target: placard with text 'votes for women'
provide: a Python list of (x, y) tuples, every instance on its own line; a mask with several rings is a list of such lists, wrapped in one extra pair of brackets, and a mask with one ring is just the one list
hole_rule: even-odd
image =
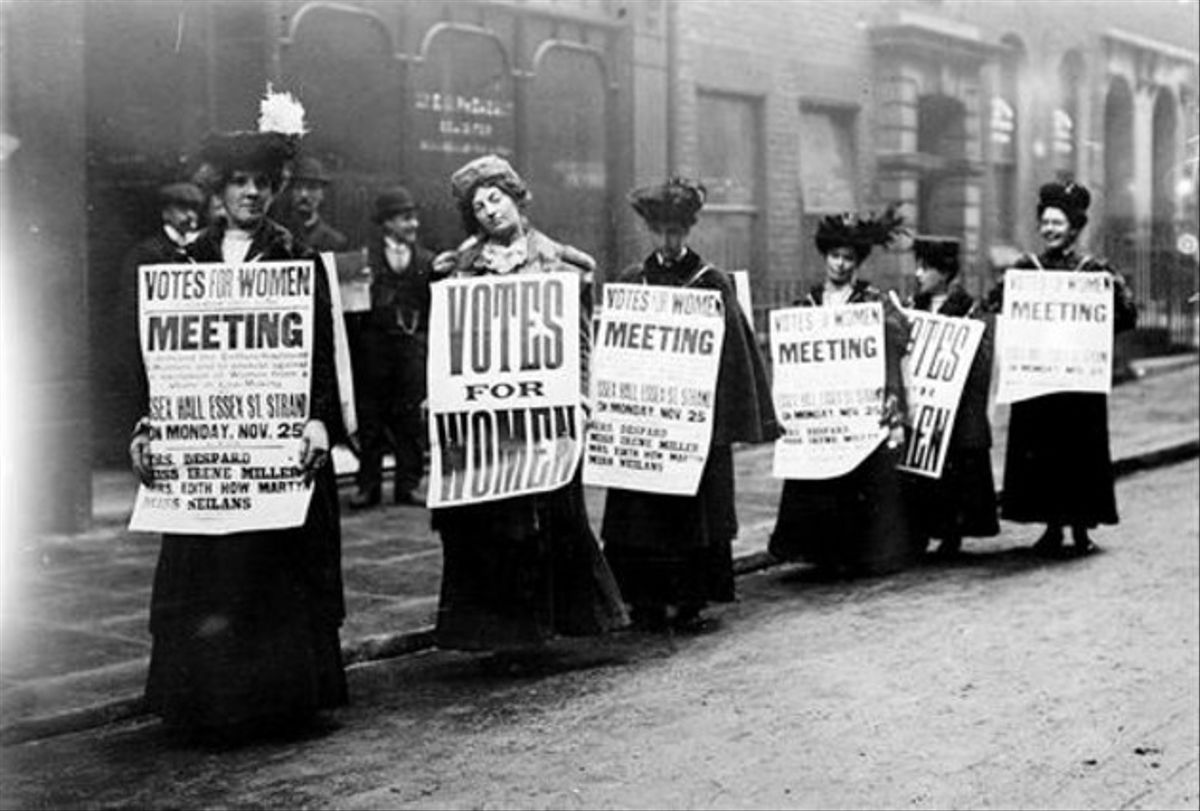
[(911, 429), (908, 433), (898, 469), (933, 478), (941, 477), (965, 383), (985, 330), (983, 322), (968, 318), (954, 318), (916, 310), (904, 310), (911, 324), (911, 337), (908, 352), (903, 360)]
[(775, 443), (773, 476), (791, 479), (826, 479), (846, 474), (862, 463), (887, 435), (887, 429), (881, 425), (885, 381), (883, 305), (877, 302), (868, 303), (780, 309), (770, 312), (770, 343), (773, 366), (773, 395), (777, 413), (785, 432)]
[(1003, 312), (997, 320), (997, 359), (998, 367), (997, 402), (1009, 403), (1061, 391), (1110, 393), (1111, 389), (1114, 290), (1112, 278), (1106, 273), (1010, 269), (1005, 272)]
[(553, 272), (443, 280), (432, 287), (427, 379), (431, 462), (427, 504), (430, 508), (473, 504), (556, 489), (572, 481), (582, 452), (579, 277), (575, 273)]
[(279, 261), (258, 263), (153, 265), (139, 267), (139, 325), (142, 354), (149, 384), (153, 486), (139, 488), (130, 530), (219, 535), (252, 530), (279, 529), (303, 525), (312, 493), (299, 467), (301, 436), (308, 416), (313, 337), (315, 267), (312, 261)]
[(679, 495), (695, 495), (707, 460), (713, 430), (715, 394), (725, 327), (724, 309), (719, 291), (643, 285), (611, 284), (604, 286), (603, 307), (593, 353), (591, 397), (594, 410), (584, 466), (585, 484)]

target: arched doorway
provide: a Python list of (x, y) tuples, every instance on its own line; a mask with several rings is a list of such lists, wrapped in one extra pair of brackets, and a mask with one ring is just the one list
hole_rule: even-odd
[(1081, 111), (1081, 98), (1084, 76), (1084, 61), (1078, 51), (1071, 50), (1065, 54), (1059, 66), (1059, 104), (1054, 113), (1053, 149), (1055, 170), (1060, 179), (1076, 179), (1081, 173), (1082, 159), (1078, 129)]
[(925, 165), (919, 183), (917, 225), (921, 233), (961, 237), (964, 229), (964, 214), (967, 208), (965, 173), (967, 150), (966, 110), (962, 101), (953, 97), (941, 95), (927, 95), (920, 98), (918, 104), (917, 150)]
[(527, 175), (535, 192), (531, 210), (534, 223), (548, 233), (591, 254), (597, 261), (601, 276), (615, 271), (608, 197), (608, 81), (602, 55), (585, 47), (550, 43), (537, 54), (530, 88), (528, 111), (529, 155), (537, 158), (528, 162)]
[(1170, 326), (1175, 312), (1182, 312), (1182, 303), (1191, 291), (1184, 291), (1184, 281), (1191, 282), (1176, 247), (1176, 197), (1179, 178), (1177, 155), (1177, 103), (1174, 95), (1169, 89), (1160, 88), (1155, 99), (1152, 118), (1152, 148), (1150, 258), (1149, 267), (1150, 277), (1149, 300), (1142, 309), (1151, 314), (1156, 326)]
[(378, 186), (398, 182), (402, 156), (401, 141), (402, 84), (388, 31), (383, 21), (370, 12), (343, 6), (311, 5), (296, 16), (290, 38), (281, 54), (284, 89), (294, 92), (305, 106), (308, 134), (301, 145), (305, 154), (320, 159), (333, 178), (321, 211), (327, 220), (347, 235), (352, 246), (364, 245), (368, 235), (371, 202)]
[(1135, 209), (1133, 188), (1134, 174), (1133, 130), (1133, 96), (1128, 84), (1123, 78), (1117, 77), (1112, 80), (1106, 95), (1104, 126), (1104, 184), (1106, 192), (1104, 230), (1104, 252), (1114, 264), (1134, 279), (1136, 289), (1145, 290), (1143, 275), (1137, 259)]

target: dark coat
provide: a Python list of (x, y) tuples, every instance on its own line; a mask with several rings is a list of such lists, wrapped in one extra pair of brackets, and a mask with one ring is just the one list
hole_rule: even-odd
[(371, 494), (381, 486), (383, 454), (390, 445), (395, 459), (394, 472), (398, 492), (413, 491), (422, 479), (426, 433), (421, 407), (427, 392), (428, 325), (433, 254), (421, 246), (413, 246), (409, 266), (402, 272), (393, 271), (387, 261), (382, 234), (368, 246), (367, 257), (371, 275), (370, 310), (357, 319), (354, 361), (360, 442), (358, 484), (360, 492)]
[(308, 226), (297, 224), (295, 228), (295, 236), (297, 244), (301, 249), (316, 252), (341, 252), (347, 250), (349, 243), (348, 238), (341, 232), (334, 228), (319, 216), (312, 225)]
[[(944, 316), (983, 319), (986, 328), (968, 374), (958, 408), (942, 475), (939, 479), (909, 474), (903, 474), (911, 530), (918, 548), (921, 539), (932, 537), (991, 537), (999, 533), (995, 487), (990, 450), (992, 442), (988, 406), (993, 350), (994, 318), (985, 314), (972, 297), (959, 285), (953, 285), (936, 313)], [(919, 294), (911, 301), (914, 309), (929, 311), (931, 302), (929, 296)]]
[(371, 308), (364, 327), (392, 334), (427, 334), (430, 305), (430, 287), (433, 277), (432, 271), (433, 253), (420, 245), (413, 246), (413, 256), (409, 267), (402, 273), (394, 272), (387, 263), (383, 239), (380, 235), (368, 245), (367, 260), (371, 275)]
[[(1090, 527), (1118, 522), (1108, 427), (1108, 397), (1101, 393), (1061, 392), (1013, 403), (1011, 407), (1003, 479), (1001, 517), (1014, 521)], [(1022, 269), (1072, 270), (1078, 272), (1108, 272), (1114, 275), (1114, 332), (1134, 327), (1138, 312), (1123, 278), (1104, 260), (1069, 252), (1057, 254), (1047, 252), (1036, 257), (1024, 256), (1012, 267)], [(1003, 282), (989, 295), (989, 308), (998, 313), (1003, 307)]]
[(117, 349), (117, 386), (133, 391), (130, 398), (134, 404), (134, 410), (125, 422), (131, 428), (144, 409), (149, 393), (142, 363), (139, 332), (139, 267), (145, 265), (183, 263), (190, 262), (186, 248), (177, 244), (161, 228), (157, 233), (138, 243), (125, 255), (121, 268), (118, 286), (118, 298), (113, 312)]
[[(305, 524), (292, 529), (238, 533), (224, 536), (164, 535), (151, 598), (150, 623), (153, 641), (146, 698), (149, 708), (175, 727), (258, 732), (271, 724), (306, 717), (320, 708), (344, 704), (348, 697), (337, 632), (345, 614), (340, 561), (340, 523), (336, 484), (330, 464), (319, 470)], [(333, 442), (343, 433), (333, 356), (332, 321), (326, 275), (316, 272), (315, 334), (310, 395), (311, 418), (324, 420)], [(301, 258), (286, 230), (267, 220), (253, 239), (247, 261)], [(190, 247), (189, 258), (196, 262), (221, 262), (220, 228), (207, 232)]]
[[(770, 554), (784, 560), (802, 559), (823, 568), (854, 574), (891, 572), (909, 564), (914, 551), (909, 538), (907, 515), (897, 466), (901, 450), (891, 450), (883, 443), (851, 472), (829, 479), (784, 481), (777, 521), (769, 542)], [(906, 401), (901, 363), (909, 342), (910, 323), (880, 290), (863, 280), (856, 280), (848, 303), (880, 302), (884, 303), (885, 389), (884, 423), (895, 426), (906, 423)], [(816, 285), (798, 306), (823, 306), (823, 286)]]
[(684, 496), (609, 488), (601, 532), (605, 542), (605, 552), (626, 600), (636, 605), (697, 604), (734, 599), (732, 540), (737, 534), (731, 443), (737, 442), (762, 442), (775, 439), (780, 431), (775, 415), (765, 367), (749, 324), (742, 314), (732, 282), (724, 272), (705, 264), (699, 255), (689, 250), (678, 262), (667, 268), (657, 252), (619, 277), (621, 282), (713, 290), (720, 292), (725, 312), (725, 331), (717, 380), (713, 432), (706, 465), (696, 495)]

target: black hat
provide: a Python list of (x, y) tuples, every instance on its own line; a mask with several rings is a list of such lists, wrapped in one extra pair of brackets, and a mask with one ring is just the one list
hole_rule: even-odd
[(918, 235), (914, 240), (912, 245), (915, 257), (919, 262), (944, 274), (949, 278), (953, 278), (958, 275), (960, 268), (959, 260), (960, 242), (956, 238)]
[(1039, 218), (1046, 208), (1056, 208), (1061, 210), (1076, 229), (1081, 229), (1089, 222), (1086, 213), (1091, 201), (1091, 195), (1085, 187), (1072, 181), (1062, 182), (1055, 181), (1042, 185), (1039, 190), (1039, 199), (1037, 210)]
[(897, 205), (892, 204), (879, 214), (870, 213), (863, 217), (848, 213), (826, 216), (819, 222), (815, 239), (817, 250), (824, 255), (839, 247), (851, 247), (856, 253), (861, 263), (876, 245), (889, 245), (906, 232), (903, 219), (897, 212)]
[(326, 185), (332, 182), (332, 178), (328, 175), (322, 162), (316, 158), (305, 156), (297, 160), (291, 174), (292, 182), (301, 181)]
[(410, 192), (404, 186), (395, 186), (380, 193), (375, 200), (374, 222), (380, 224), (398, 214), (415, 210), (416, 204)]
[(676, 176), (670, 178), (663, 184), (638, 188), (630, 192), (628, 199), (634, 209), (651, 227), (673, 225), (689, 228), (695, 225), (698, 213), (704, 205), (706, 198), (706, 189), (702, 184)]
[(200, 159), (214, 166), (218, 173), (225, 174), (235, 169), (252, 169), (265, 171), (276, 177), (281, 177), (283, 168), (296, 155), (300, 139), (305, 132), (303, 107), (288, 93), (274, 93), (268, 85), (267, 93), (260, 106), (260, 115), (257, 131), (212, 132), (205, 136), (201, 146)]
[(170, 205), (179, 206), (199, 210), (205, 206), (205, 195), (198, 186), (188, 182), (179, 182), (166, 185), (159, 188), (157, 193), (160, 207), (165, 208)]

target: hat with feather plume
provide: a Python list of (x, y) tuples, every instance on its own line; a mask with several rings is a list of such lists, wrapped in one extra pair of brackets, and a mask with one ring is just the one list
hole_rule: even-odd
[(855, 251), (861, 263), (868, 256), (874, 247), (892, 245), (908, 232), (903, 218), (898, 212), (898, 204), (893, 204), (886, 207), (882, 212), (859, 215), (848, 212), (824, 217), (819, 223), (815, 237), (817, 250), (824, 255), (839, 247), (849, 247)]
[(211, 132), (203, 140), (199, 156), (202, 161), (211, 165), (223, 174), (235, 169), (251, 169), (265, 171), (276, 177), (281, 176), (284, 166), (296, 156), (302, 136), (306, 133), (303, 106), (289, 92), (276, 93), (268, 83), (267, 92), (260, 104), (260, 113), (257, 131), (243, 131)]

